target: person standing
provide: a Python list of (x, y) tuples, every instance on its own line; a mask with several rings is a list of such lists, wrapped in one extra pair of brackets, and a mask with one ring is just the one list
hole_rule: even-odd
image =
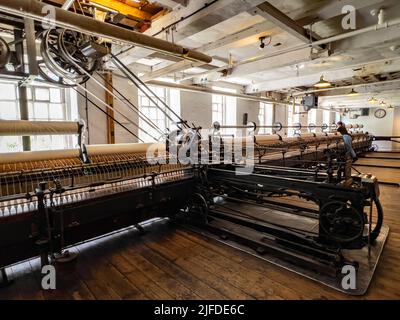
[(352, 138), (350, 134), (349, 134), (345, 125), (342, 121), (340, 121), (337, 123), (338, 127), (337, 131), (342, 135), (343, 139), (346, 149), (347, 152), (349, 152), (353, 160), (353, 162), (356, 162), (358, 159), (357, 155), (353, 148), (352, 143)]

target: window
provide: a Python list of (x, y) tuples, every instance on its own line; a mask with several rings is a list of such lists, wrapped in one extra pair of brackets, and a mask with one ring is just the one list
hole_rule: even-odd
[[(317, 109), (311, 109), (308, 114), (308, 125), (317, 125)], [(316, 129), (312, 129), (311, 131), (310, 129), (310, 132), (315, 133), (316, 131)]]
[[(79, 119), (76, 93), (68, 89), (55, 88), (46, 86), (33, 86), (27, 88), (29, 120), (46, 121), (77, 121)], [(18, 88), (17, 84), (12, 82), (0, 82), (0, 119), (9, 120), (20, 120)], [(31, 136), (31, 147), (32, 151), (43, 150), (53, 150), (58, 149), (73, 148), (77, 146), (77, 136)], [(0, 152), (17, 152), (22, 151), (22, 137), (18, 136), (0, 137)]]
[(336, 112), (335, 115), (335, 124), (339, 122), (340, 120), (341, 122), (341, 114), (338, 112)]
[(292, 127), (300, 122), (300, 106), (296, 105), (296, 106), (291, 105), (289, 106), (288, 107), (288, 131), (287, 135), (290, 136), (294, 136), (296, 132), (297, 131), (293, 128)]
[[(0, 82), (0, 119), (7, 120), (17, 120), (20, 118), (18, 105), (17, 102), (17, 88), (14, 84), (10, 83), (6, 83)], [(8, 136), (4, 137), (0, 136), (0, 152), (15, 152), (22, 151), (22, 137)]]
[[(166, 129), (171, 127), (173, 125), (173, 121), (177, 121), (176, 117), (154, 96), (148, 92), (148, 94), (154, 102), (158, 103), (158, 107), (142, 92), (139, 89), (139, 106), (142, 116), (139, 120), (139, 138), (145, 142), (153, 142), (161, 137), (161, 132), (166, 134)], [(177, 115), (180, 115), (180, 92), (177, 90), (155, 87), (149, 87), (152, 92), (160, 99), (166, 103)], [(148, 123), (149, 122), (154, 123), (158, 130)]]
[[(259, 125), (262, 126), (271, 126), (273, 125), (274, 113), (274, 108), (273, 104), (260, 102), (259, 117)], [(260, 128), (258, 132), (258, 134), (272, 134), (273, 129), (271, 128)]]
[[(236, 116), (237, 98), (228, 96), (221, 94), (222, 95), (213, 94), (212, 99), (212, 119), (213, 123), (218, 122), (222, 125), (229, 125), (236, 126)], [(232, 93), (236, 93), (237, 90), (218, 87), (213, 87), (213, 90), (217, 90), (223, 92)], [(224, 129), (220, 132), (225, 135), (236, 135), (236, 129)]]
[(10, 83), (0, 83), (0, 119), (7, 120), (17, 120), (20, 118), (18, 105), (17, 100), (18, 95), (17, 88), (14, 84)]

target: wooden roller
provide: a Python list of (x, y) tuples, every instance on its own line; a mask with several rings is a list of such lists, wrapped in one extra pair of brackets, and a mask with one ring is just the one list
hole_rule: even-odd
[(315, 137), (320, 138), (324, 138), (328, 137), (328, 134), (326, 133), (317, 133), (316, 132)]
[(236, 145), (244, 145), (250, 141), (254, 143), (254, 137), (249, 136), (245, 137), (247, 136), (243, 137), (239, 137), (235, 138), (231, 137), (224, 137), (222, 142), (223, 144)]
[(281, 136), (276, 134), (272, 135), (256, 135), (255, 138), (255, 142), (260, 145), (262, 145), (274, 143), (274, 144), (277, 142), (282, 140)]
[(40, 151), (23, 152), (9, 153), (4, 153), (0, 154), (0, 164), (10, 164), (28, 162), (35, 162), (51, 160), (68, 159), (75, 158), (79, 158), (79, 149), (71, 149), (69, 150), (62, 150)]
[[(7, 153), (0, 154), (0, 164), (9, 164), (29, 162), (35, 162), (55, 160), (66, 159), (79, 158), (80, 153), (79, 149), (70, 149), (66, 150), (36, 151), (25, 152)], [(146, 154), (150, 147), (153, 151), (161, 152), (166, 150), (165, 144), (117, 144), (115, 145), (92, 145), (86, 147), (89, 157), (94, 156), (103, 156), (119, 154), (130, 154), (134, 153), (139, 154)]]
[(297, 136), (301, 139), (306, 139), (315, 138), (316, 136), (316, 134), (314, 133), (302, 133)]
[(244, 145), (248, 143), (249, 143), (249, 139), (253, 139), (251, 141), (256, 144), (261, 145), (268, 145), (275, 144), (280, 141), (281, 141), (281, 137), (278, 135), (257, 135), (255, 136), (250, 138), (250, 136), (246, 137), (241, 137), (237, 138), (227, 137), (223, 138), (223, 142), (224, 144), (237, 145)]
[(137, 143), (139, 144), (126, 144), (104, 145), (95, 145), (87, 146), (87, 151), (89, 158), (93, 156), (100, 156), (120, 154), (146, 154), (149, 149), (159, 152), (167, 150), (165, 144), (143, 144)]
[(299, 141), (299, 137), (286, 137), (282, 139), (283, 142), (288, 143), (298, 142)]
[(16, 120), (0, 120), (0, 136), (25, 136), (48, 135), (76, 135), (81, 133), (81, 125), (79, 122), (57, 121), (38, 121)]

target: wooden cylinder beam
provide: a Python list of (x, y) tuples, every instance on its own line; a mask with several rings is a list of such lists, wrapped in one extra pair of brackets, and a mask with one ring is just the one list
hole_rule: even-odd
[(0, 120), (0, 136), (27, 136), (50, 135), (79, 135), (81, 132), (82, 126), (79, 122), (61, 121), (39, 121), (17, 120)]

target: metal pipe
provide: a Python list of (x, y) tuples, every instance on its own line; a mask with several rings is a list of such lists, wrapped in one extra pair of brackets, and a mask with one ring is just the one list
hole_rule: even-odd
[(336, 125), (329, 126), (328, 124), (317, 125), (311, 124), (307, 126), (302, 125), (299, 123), (292, 125), (288, 125), (284, 126), (281, 122), (277, 122), (272, 125), (258, 125), (254, 122), (247, 125), (222, 125), (216, 121), (213, 125), (213, 130), (219, 131), (222, 129), (247, 129), (251, 131), (255, 131), (258, 129), (272, 129), (277, 132), (279, 132), (283, 129), (295, 129), (299, 131), (303, 129), (315, 130), (316, 129), (326, 130), (329, 129), (337, 129)]
[[(139, 85), (140, 79), (123, 64), (116, 56), (112, 56), (114, 65), (140, 90), (156, 107), (160, 111), (171, 121), (173, 122), (173, 120), (170, 116), (167, 111), (162, 109), (159, 105), (152, 97), (153, 96), (157, 100), (162, 101), (167, 109), (171, 110), (167, 104), (154, 93), (150, 90), (146, 84), (142, 82), (142, 86)], [(179, 121), (182, 121), (178, 115), (174, 114), (178, 117)], [(149, 93), (144, 90), (145, 87)]]
[[(284, 105), (294, 105), (290, 102), (254, 96), (247, 94), (242, 94), (226, 92), (211, 89), (206, 87), (192, 86), (179, 84), (160, 81), (153, 80), (146, 83), (151, 86), (176, 89), (184, 91), (193, 92), (197, 92), (207, 94), (215, 94), (219, 95), (235, 97), (244, 100), (248, 100), (252, 101), (270, 103)], [(304, 106), (301, 104), (295, 104), (298, 106)]]
[[(136, 32), (125, 29), (117, 26), (99, 21), (92, 18), (81, 15), (55, 7), (55, 24), (60, 27), (89, 34), (93, 36), (109, 39), (116, 42), (129, 44), (141, 47), (186, 59), (206, 63), (211, 63), (212, 57), (166, 41)], [(1, 0), (0, 5), (0, 11), (21, 17), (28, 17), (40, 21), (44, 21), (46, 17), (46, 8), (47, 4), (39, 2), (35, 0)]]

